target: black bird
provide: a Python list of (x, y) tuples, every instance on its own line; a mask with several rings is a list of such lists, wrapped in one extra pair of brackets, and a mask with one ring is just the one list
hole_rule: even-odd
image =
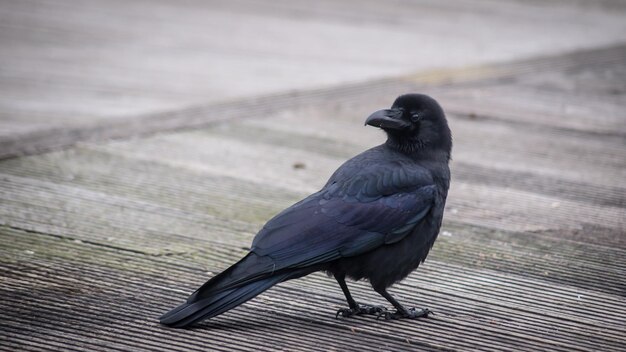
[[(185, 327), (204, 319), (214, 317), (243, 303), (278, 283), (306, 275), (316, 271), (325, 271), (336, 279), (346, 297), (349, 307), (339, 310), (336, 314), (344, 317), (363, 314), (376, 314), (387, 319), (415, 318), (429, 316), (429, 309), (406, 308), (387, 292), (387, 288), (403, 279), (424, 261), (440, 230), (450, 180), (449, 163), (452, 144), (451, 134), (443, 110), (434, 99), (422, 94), (406, 94), (397, 98), (391, 108), (375, 112), (366, 119), (366, 124), (383, 129), (387, 134), (387, 141), (352, 158), (336, 170), (322, 189), (286, 209), (267, 222), (254, 239), (249, 254), (232, 266), (208, 281), (192, 294), (185, 303), (163, 315), (159, 322), (174, 327)], [(395, 313), (378, 306), (359, 304), (352, 298), (345, 281), (346, 277), (356, 280), (367, 279), (373, 288), (396, 308)]]

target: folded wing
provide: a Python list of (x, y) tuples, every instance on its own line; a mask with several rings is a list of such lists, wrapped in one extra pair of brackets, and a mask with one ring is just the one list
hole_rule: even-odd
[(429, 173), (418, 167), (398, 167), (398, 165), (378, 164), (361, 169), (345, 181), (331, 179), (323, 190), (310, 196), (279, 214), (267, 223), (254, 239), (251, 252), (259, 256), (271, 259), (262, 271), (276, 271), (288, 268), (299, 268), (332, 261), (344, 257), (359, 255), (383, 245), (399, 241), (412, 231), (433, 207), (437, 192)]

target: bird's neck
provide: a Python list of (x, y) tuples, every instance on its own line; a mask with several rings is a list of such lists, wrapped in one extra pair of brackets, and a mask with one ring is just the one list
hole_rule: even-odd
[(398, 135), (394, 134), (388, 133), (388, 138), (386, 144), (389, 148), (402, 153), (409, 155), (419, 153), (424, 150), (428, 148), (428, 141), (422, 140), (415, 136)]
[(445, 148), (440, 148), (431, 144), (429, 141), (416, 138), (399, 138), (398, 136), (388, 135), (388, 138), (385, 144), (388, 148), (401, 153), (415, 159), (433, 158), (436, 159), (445, 159), (446, 163), (450, 158), (450, 153), (445, 151)]

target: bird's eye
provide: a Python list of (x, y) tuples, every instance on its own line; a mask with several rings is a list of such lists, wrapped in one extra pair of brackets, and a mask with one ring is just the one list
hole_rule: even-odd
[(411, 114), (411, 120), (412, 122), (416, 122), (420, 120), (421, 118), (419, 114), (417, 113), (413, 113), (415, 114)]

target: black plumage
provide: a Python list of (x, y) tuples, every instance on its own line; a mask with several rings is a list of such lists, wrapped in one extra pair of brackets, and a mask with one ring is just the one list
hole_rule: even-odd
[[(254, 239), (249, 254), (228, 269), (212, 278), (191, 295), (185, 303), (162, 316), (161, 323), (176, 327), (188, 326), (198, 321), (216, 316), (241, 304), (280, 282), (323, 270), (336, 278), (347, 299), (349, 307), (338, 311), (337, 315), (377, 314), (388, 319), (413, 318), (429, 315), (428, 309), (406, 309), (385, 290), (404, 278), (424, 261), (439, 232), (450, 179), (448, 164), (452, 145), (451, 135), (443, 110), (434, 99), (422, 94), (407, 94), (397, 98), (391, 108), (375, 112), (366, 120), (366, 124), (382, 128), (387, 134), (387, 142), (368, 150), (345, 162), (331, 177), (322, 189), (283, 211), (267, 222)], [(392, 313), (381, 307), (359, 304), (352, 298), (345, 281), (346, 277), (356, 280), (368, 279), (374, 289), (394, 305), (396, 311)]]

